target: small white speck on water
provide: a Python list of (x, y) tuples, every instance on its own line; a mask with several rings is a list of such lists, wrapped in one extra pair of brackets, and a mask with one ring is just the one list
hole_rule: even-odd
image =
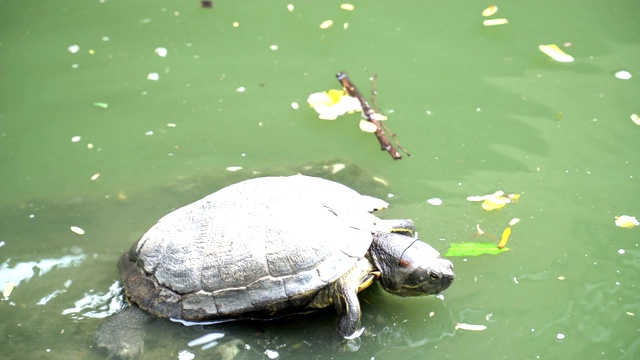
[(566, 335), (565, 337), (565, 334), (561, 333), (557, 333), (556, 337), (558, 340), (562, 340), (565, 339)]
[(157, 47), (159, 48), (154, 49), (155, 53), (159, 56), (162, 57), (166, 57), (168, 53), (168, 50), (166, 48), (162, 47)]

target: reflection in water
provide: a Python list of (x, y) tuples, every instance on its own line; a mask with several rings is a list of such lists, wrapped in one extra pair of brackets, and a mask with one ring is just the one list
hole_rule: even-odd
[(62, 289), (57, 289), (55, 290), (51, 293), (41, 298), (36, 304), (37, 305), (44, 305), (48, 303), (51, 300), (61, 294), (66, 292), (69, 287), (70, 287), (72, 283), (73, 282), (69, 279), (65, 281), (63, 285), (65, 287)]
[(104, 318), (113, 314), (119, 311), (123, 308), (124, 301), (124, 297), (121, 285), (118, 281), (114, 281), (107, 291), (94, 293), (93, 290), (84, 293), (83, 297), (74, 303), (74, 307), (63, 310), (61, 315), (70, 315), (73, 319), (96, 318)]
[[(71, 247), (69, 251), (73, 254), (63, 256), (59, 258), (48, 258), (35, 261), (19, 262), (14, 266), (10, 266), (11, 258), (0, 264), (0, 284), (5, 284), (9, 282), (13, 283), (16, 288), (22, 283), (30, 281), (35, 276), (41, 277), (53, 270), (65, 268), (76, 267), (83, 263), (86, 259), (87, 255), (83, 253), (81, 248), (75, 247)], [(55, 290), (54, 292), (41, 298), (36, 304), (43, 305), (60, 294), (65, 292), (72, 282), (71, 280), (67, 280), (64, 284), (64, 288)]]

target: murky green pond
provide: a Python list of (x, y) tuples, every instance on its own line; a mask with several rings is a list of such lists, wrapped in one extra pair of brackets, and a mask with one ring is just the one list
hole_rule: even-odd
[[(506, 18), (508, 25), (483, 26), (482, 10), (492, 4), (473, 1), (354, 2), (355, 11), (344, 10), (334, 1), (296, 2), (266, 1), (214, 1), (212, 8), (203, 8), (198, 1), (26, 1), (0, 0), (0, 286), (14, 290), (0, 301), (0, 357), (8, 359), (105, 358), (93, 345), (94, 331), (104, 317), (121, 308), (116, 260), (162, 215), (236, 181), (261, 175), (284, 175), (306, 172), (337, 180), (392, 204), (381, 216), (413, 218), (422, 239), (444, 253), (452, 243), (495, 240), (475, 237), (477, 227), (498, 238), (513, 217), (522, 220), (512, 227), (508, 253), (453, 258), (457, 279), (443, 297), (397, 298), (375, 286), (362, 293), (364, 332), (358, 352), (345, 352), (334, 346), (335, 311), (331, 310), (282, 321), (190, 327), (159, 320), (148, 329), (144, 358), (295, 359), (468, 359), (636, 359), (640, 357), (640, 228), (617, 227), (615, 216), (640, 216), (640, 128), (630, 117), (640, 113), (640, 33), (637, 16), (640, 6), (635, 0), (495, 3), (500, 10), (490, 18)], [(378, 73), (377, 100), (390, 128), (414, 156), (395, 161), (380, 149), (374, 135), (358, 130), (359, 114), (322, 122), (306, 102), (312, 92), (340, 88), (334, 73), (345, 70), (366, 96), (371, 92), (371, 77)], [(465, 198), (501, 190), (522, 195), (517, 203), (489, 212)], [(186, 344), (209, 331), (225, 333), (218, 346), (206, 350)], [(543, 44), (556, 44), (576, 60), (566, 63), (556, 62), (537, 48)], [(487, 326), (483, 331), (456, 329), (458, 323)], [(344, 170), (334, 175), (322, 165), (344, 163)], [(434, 197), (443, 200), (439, 207), (426, 202)], [(71, 231), (72, 225), (84, 230), (83, 236)], [(334, 21), (330, 28), (319, 28), (327, 20)]]

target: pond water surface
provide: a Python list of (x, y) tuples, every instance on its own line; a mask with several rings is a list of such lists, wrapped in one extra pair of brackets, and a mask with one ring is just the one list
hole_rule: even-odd
[[(491, 18), (507, 18), (508, 24), (483, 27), (482, 10), (492, 4), (475, 1), (354, 2), (354, 11), (341, 9), (340, 2), (215, 1), (212, 8), (203, 8), (199, 1), (0, 1), (0, 281), (6, 295), (0, 303), (0, 357), (7, 359), (106, 358), (93, 344), (95, 329), (105, 317), (121, 308), (116, 261), (163, 214), (234, 182), (259, 175), (287, 175), (302, 172), (332, 178), (390, 203), (382, 218), (412, 218), (422, 239), (444, 253), (453, 242), (478, 241), (476, 226), (498, 237), (512, 218), (519, 218), (504, 254), (453, 258), (457, 280), (441, 297), (398, 299), (375, 286), (362, 293), (364, 334), (357, 352), (341, 350), (332, 338), (336, 320), (333, 309), (282, 321), (189, 327), (160, 320), (148, 328), (144, 358), (299, 359), (467, 359), (640, 359), (640, 228), (616, 227), (615, 216), (640, 216), (640, 128), (630, 118), (640, 112), (640, 39), (637, 1), (549, 1), (497, 3), (499, 11)], [(377, 73), (377, 101), (390, 127), (413, 156), (395, 162), (380, 148), (374, 136), (358, 129), (359, 114), (344, 116), (335, 121), (321, 121), (305, 101), (310, 93), (340, 88), (334, 73), (345, 70), (367, 97)], [(466, 197), (489, 194), (499, 190), (520, 194), (519, 202), (489, 213)], [(218, 346), (204, 350), (186, 345), (190, 340), (211, 332), (225, 333)], [(556, 44), (576, 60), (568, 63), (556, 62), (538, 49), (541, 44)], [(455, 328), (458, 323), (487, 326), (482, 332)], [(345, 169), (333, 175), (326, 164), (345, 163)], [(431, 198), (443, 199), (438, 207), (426, 202)], [(328, 19), (334, 23), (325, 30), (319, 26)]]

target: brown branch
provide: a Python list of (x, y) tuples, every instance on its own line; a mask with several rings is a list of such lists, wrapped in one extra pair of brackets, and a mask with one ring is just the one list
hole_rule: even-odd
[(402, 156), (391, 143), (384, 131), (382, 124), (374, 116), (376, 113), (371, 107), (348, 77), (346, 72), (339, 72), (336, 77), (337, 79), (342, 85), (347, 94), (356, 98), (360, 102), (363, 114), (368, 121), (376, 125), (376, 129), (375, 134), (381, 146), (381, 149), (387, 151), (395, 161), (402, 158)]
[[(406, 153), (407, 156), (411, 157), (412, 155), (408, 152), (406, 148), (403, 147), (397, 139), (396, 134), (389, 129), (384, 122), (380, 122), (383, 129), (393, 140), (397, 147), (401, 150)], [(374, 74), (372, 81), (372, 92), (371, 99), (375, 107), (375, 111), (379, 114), (380, 110), (376, 100), (377, 92), (377, 74)]]

